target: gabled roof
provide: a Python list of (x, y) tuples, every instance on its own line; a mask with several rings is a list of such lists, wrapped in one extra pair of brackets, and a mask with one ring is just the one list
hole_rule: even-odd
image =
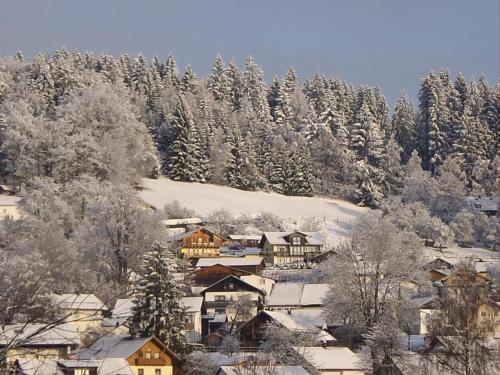
[(195, 296), (196, 297), (183, 297), (181, 301), (181, 302), (185, 307), (188, 313), (196, 312), (200, 312), (202, 308), (203, 301), (203, 297), (199, 297)]
[(291, 306), (300, 305), (300, 303), (302, 296), (304, 285), (303, 283), (275, 283), (267, 300), (267, 304), (271, 306)]
[(64, 323), (47, 329), (47, 325), (42, 323), (35, 324), (19, 324), (7, 325), (0, 329), (0, 346), (12, 344), (23, 347), (32, 346), (61, 346), (74, 345), (76, 346), (80, 344), (79, 338), (80, 336), (77, 325), (73, 323)]
[[(236, 268), (218, 263), (209, 266), (203, 267), (203, 271), (210, 269), (208, 268), (217, 267), (221, 267), (225, 269), (248, 275), (255, 275), (252, 272), (241, 269)], [(202, 268), (199, 268), (192, 272), (195, 274), (200, 271), (202, 271)], [(200, 258), (203, 259), (207, 259), (205, 258)]]
[(306, 238), (308, 244), (315, 245), (323, 245), (323, 243), (320, 239), (316, 237), (318, 233), (314, 232), (305, 232), (294, 231), (290, 232), (264, 232), (261, 241), (261, 246), (264, 239), (267, 239), (268, 242), (273, 245), (285, 245), (290, 243), (285, 239), (293, 234), (298, 234)]
[(231, 267), (246, 266), (258, 266), (264, 263), (263, 257), (257, 257), (248, 258), (226, 257), (204, 258), (199, 259), (195, 267), (205, 267), (212, 266), (218, 264), (225, 266)]
[(96, 296), (93, 294), (52, 294), (51, 297), (57, 307), (62, 309), (81, 310), (108, 310), (107, 306)]
[(153, 341), (170, 355), (174, 359), (178, 359), (177, 355), (173, 352), (154, 336), (144, 337), (132, 337), (128, 335), (119, 335), (115, 336), (111, 335), (107, 335), (100, 338), (90, 347), (74, 354), (75, 359), (96, 359), (119, 358), (126, 359), (143, 347), (148, 342)]
[(275, 283), (269, 296), (267, 304), (270, 306), (319, 306), (323, 305), (323, 300), (327, 295), (329, 288), (329, 284), (315, 284), (293, 283)]
[[(263, 291), (232, 275), (228, 275), (228, 276), (220, 280), (204, 289), (200, 294), (203, 294), (210, 291), (216, 286), (225, 282), (229, 280), (231, 280), (245, 290), (253, 291), (257, 292), (262, 295)], [(234, 290), (238, 290), (237, 288)]]
[(361, 356), (356, 354), (346, 347), (329, 347), (325, 348), (321, 347), (307, 347), (298, 349), (299, 353), (304, 354), (304, 357), (312, 366), (321, 371), (336, 370), (363, 370), (364, 366), (363, 365)]

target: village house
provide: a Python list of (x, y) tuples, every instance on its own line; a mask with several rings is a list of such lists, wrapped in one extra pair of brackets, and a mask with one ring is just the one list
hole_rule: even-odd
[(19, 202), (21, 199), (21, 197), (10, 195), (5, 195), (1, 194), (0, 197), (0, 220), (8, 217), (14, 220), (21, 218), (21, 213), (19, 207)]
[(299, 263), (310, 262), (321, 253), (323, 245), (322, 241), (315, 237), (316, 233), (293, 231), (295, 232), (264, 232), (259, 243), (259, 247), (263, 249), (262, 254), (266, 263), (279, 265)]
[(83, 332), (90, 328), (96, 328), (101, 327), (104, 315), (108, 311), (108, 307), (96, 296), (93, 294), (52, 294), (51, 297), (52, 302), (66, 322), (74, 323), (77, 326), (78, 332)]
[[(119, 374), (146, 375), (175, 375), (180, 369), (180, 358), (155, 337), (131, 337), (127, 335), (113, 336), (109, 335), (99, 339), (88, 348), (73, 354), (70, 359), (74, 361), (62, 361), (61, 364), (67, 369), (71, 369), (70, 373), (76, 375), (91, 374), (93, 373), (97, 375), (114, 373)], [(103, 365), (110, 369), (114, 368), (120, 372), (102, 372), (102, 370), (96, 371)]]
[(335, 345), (336, 339), (327, 332), (286, 312), (270, 311), (261, 311), (256, 315), (243, 324), (238, 330), (238, 336), (242, 344), (246, 347), (259, 347), (265, 339), (265, 328), (268, 323), (273, 322), (293, 333), (301, 334), (305, 332), (315, 332), (315, 342), (317, 342), (318, 346), (330, 346)]
[(253, 316), (257, 314), (258, 308), (262, 303), (264, 292), (260, 289), (244, 281), (237, 277), (230, 275), (223, 279), (204, 289), (200, 294), (204, 297), (207, 313), (214, 316), (219, 315), (226, 316), (228, 320), (234, 319), (237, 313), (230, 308), (235, 302), (244, 300), (248, 305), (249, 309), (248, 313)]
[(217, 264), (236, 269), (249, 272), (253, 274), (259, 274), (265, 267), (265, 263), (262, 257), (243, 258), (225, 257), (219, 257), (215, 258), (201, 258), (196, 262), (196, 268), (203, 268), (210, 267)]
[(500, 198), (493, 196), (484, 197), (482, 196), (467, 196), (465, 199), (466, 205), (470, 208), (484, 213), (488, 215), (493, 216), (497, 214), (498, 208), (500, 204)]
[(220, 248), (228, 243), (228, 240), (222, 236), (217, 234), (206, 228), (202, 227), (203, 228), (197, 228), (185, 233), (180, 233), (171, 237), (171, 240), (182, 256), (189, 259), (193, 258), (216, 257), (220, 257)]
[(320, 375), (365, 375), (366, 371), (365, 372), (366, 367), (361, 356), (353, 352), (348, 347), (329, 347), (325, 348), (321, 347), (306, 347), (304, 348), (296, 348), (297, 352), (318, 371)]
[(79, 347), (81, 343), (80, 338), (80, 333), (76, 324), (72, 323), (65, 323), (58, 325), (52, 327), (42, 323), (32, 324), (25, 324), (22, 323), (3, 326), (0, 330), (0, 348), (7, 351), (5, 365), (12, 367), (17, 360), (50, 360), (54, 361), (60, 359), (65, 358)]

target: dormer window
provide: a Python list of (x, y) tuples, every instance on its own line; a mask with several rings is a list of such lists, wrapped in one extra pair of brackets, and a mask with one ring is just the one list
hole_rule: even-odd
[(300, 245), (301, 243), (300, 237), (299, 236), (296, 236), (292, 237), (292, 244), (295, 245)]

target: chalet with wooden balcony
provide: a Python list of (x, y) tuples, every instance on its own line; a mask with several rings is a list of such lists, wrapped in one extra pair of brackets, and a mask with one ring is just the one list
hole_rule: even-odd
[(228, 239), (212, 231), (205, 227), (197, 228), (185, 233), (180, 233), (172, 237), (171, 240), (181, 255), (185, 258), (189, 258), (220, 257), (220, 248), (228, 244)]
[(317, 238), (317, 233), (295, 231), (293, 232), (264, 232), (258, 246), (263, 249), (261, 254), (264, 258), (266, 264), (277, 264), (277, 265), (302, 263), (311, 261), (321, 253), (323, 245), (322, 241)]

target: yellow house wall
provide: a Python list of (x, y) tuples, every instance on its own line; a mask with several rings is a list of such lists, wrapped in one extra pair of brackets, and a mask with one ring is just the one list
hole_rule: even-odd
[(138, 375), (139, 373), (138, 369), (143, 369), (144, 371), (144, 375), (156, 375), (155, 372), (156, 369), (161, 369), (161, 375), (173, 375), (173, 367), (171, 366), (130, 366), (134, 374), (134, 375)]

